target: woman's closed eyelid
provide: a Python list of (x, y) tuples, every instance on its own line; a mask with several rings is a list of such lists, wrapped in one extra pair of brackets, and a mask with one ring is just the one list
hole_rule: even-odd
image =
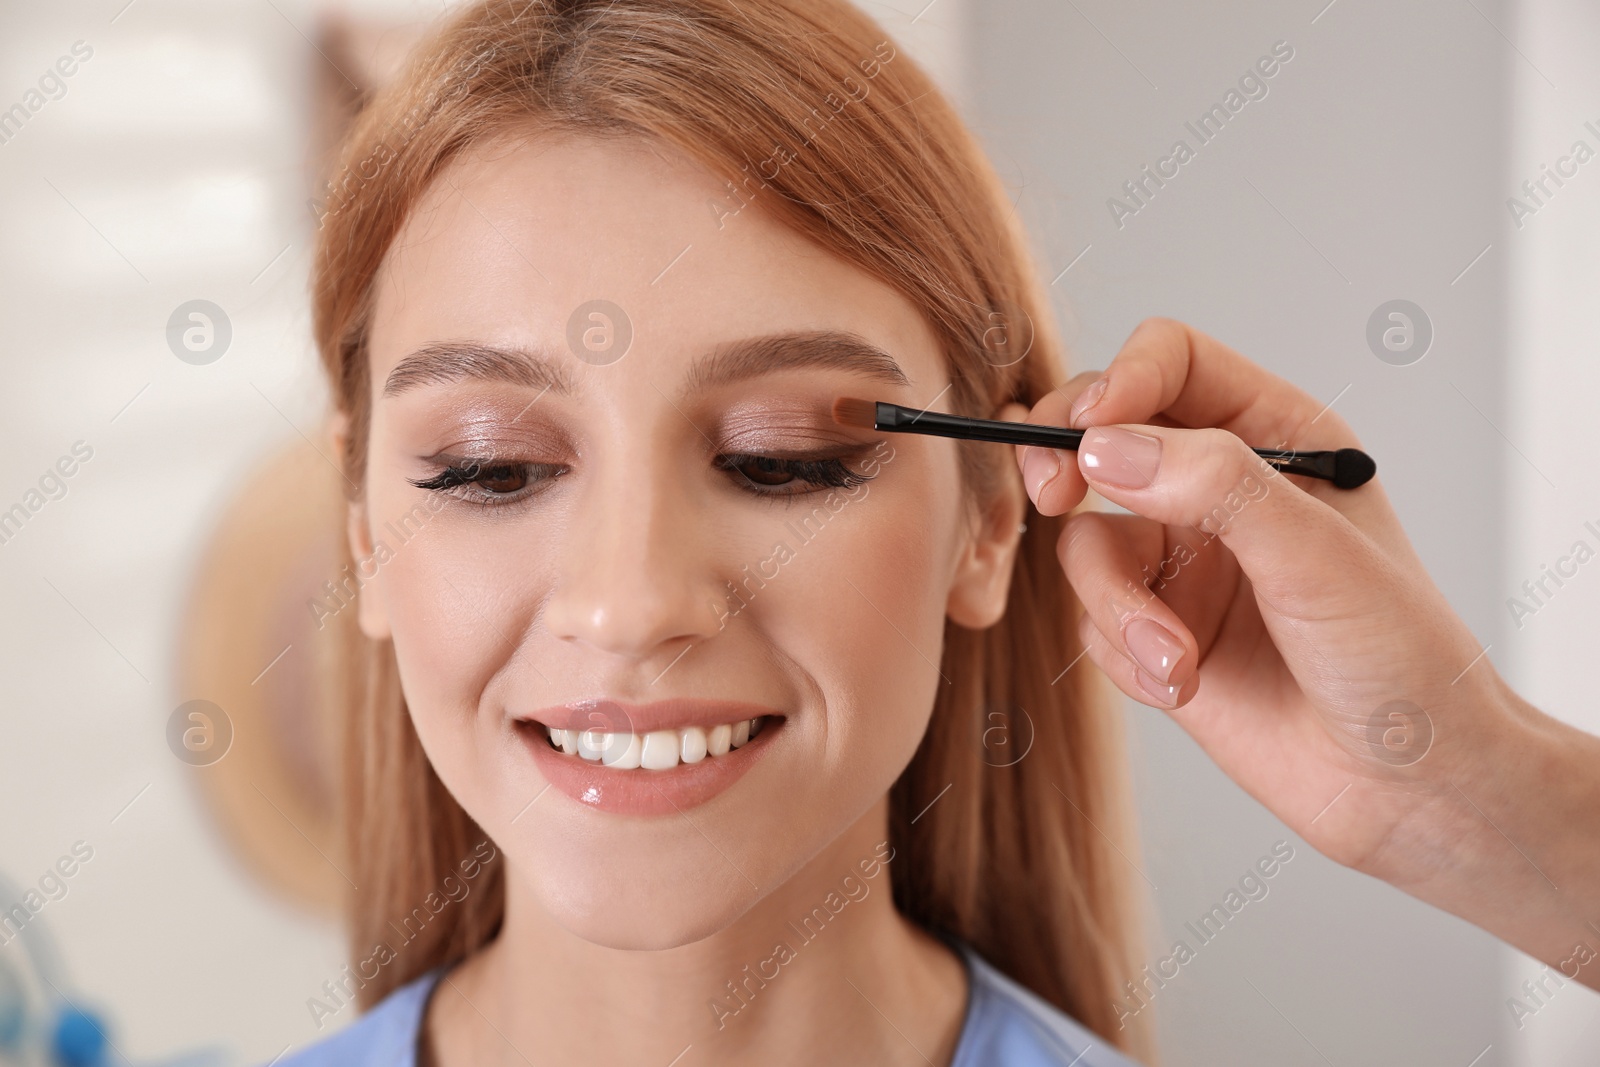
[(711, 438), (714, 450), (719, 453), (733, 452), (802, 458), (845, 457), (867, 452), (875, 443), (822, 433), (813, 434), (775, 431), (766, 433), (751, 433), (728, 436), (715, 436)]
[(758, 440), (787, 439), (839, 445), (860, 442), (861, 432), (841, 425), (832, 418), (832, 397), (825, 402), (787, 400), (776, 403), (741, 401), (706, 421), (706, 425), (716, 427), (714, 435), (751, 441)]
[(875, 432), (842, 425), (832, 419), (831, 407), (825, 412), (774, 412), (766, 410), (736, 411), (716, 420), (702, 431), (719, 449), (754, 452), (823, 453), (844, 454), (853, 450), (867, 450), (881, 439)]
[[(427, 451), (441, 454), (510, 449), (573, 451), (588, 446), (586, 439), (611, 439), (611, 434), (600, 432), (597, 420), (535, 410), (533, 405), (521, 405), (516, 411), (452, 413), (443, 418), (421, 418), (401, 433), (431, 443)], [(720, 450), (797, 452), (805, 449), (842, 448), (863, 443), (862, 431), (835, 423), (830, 409), (781, 410), (747, 408), (709, 415), (674, 411), (664, 418), (667, 434), (675, 425), (689, 441), (714, 441)]]

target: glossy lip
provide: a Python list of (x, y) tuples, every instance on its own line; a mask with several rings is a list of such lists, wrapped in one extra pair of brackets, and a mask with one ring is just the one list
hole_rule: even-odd
[[(542, 721), (519, 720), (514, 726), (545, 779), (579, 805), (615, 815), (656, 816), (679, 813), (707, 802), (733, 785), (759, 761), (782, 730), (785, 719), (769, 711), (759, 734), (744, 745), (721, 756), (708, 756), (694, 764), (680, 764), (669, 770), (632, 769), (620, 770), (552, 748)], [(672, 701), (635, 710), (649, 710), (663, 725), (652, 725), (643, 731), (671, 728), (665, 715), (680, 716), (669, 720), (675, 725), (714, 725), (728, 720), (719, 718), (702, 721), (681, 719), (690, 707), (667, 707)], [(706, 702), (693, 702), (700, 708), (713, 707)]]

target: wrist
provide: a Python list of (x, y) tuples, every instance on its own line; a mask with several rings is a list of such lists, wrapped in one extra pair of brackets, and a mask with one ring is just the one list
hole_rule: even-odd
[(1495, 675), (1486, 680), (1472, 710), (1447, 719), (1438, 752), (1419, 762), (1418, 802), (1380, 861), (1367, 871), (1414, 896), (1461, 917), (1592, 986), (1600, 987), (1600, 804), (1600, 739), (1552, 718), (1519, 697)]

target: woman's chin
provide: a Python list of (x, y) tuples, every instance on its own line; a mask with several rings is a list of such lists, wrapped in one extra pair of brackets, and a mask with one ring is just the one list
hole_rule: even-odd
[(699, 888), (682, 894), (636, 892), (622, 886), (575, 895), (565, 894), (544, 897), (543, 904), (550, 920), (583, 941), (607, 948), (636, 951), (662, 951), (699, 942), (730, 927), (758, 901), (759, 895), (747, 885), (743, 894), (703, 894)]

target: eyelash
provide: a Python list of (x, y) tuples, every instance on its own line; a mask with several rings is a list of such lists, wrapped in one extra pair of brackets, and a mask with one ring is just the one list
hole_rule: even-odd
[(521, 476), (526, 480), (523, 489), (542, 473), (537, 484), (546, 485), (568, 469), (555, 464), (502, 460), (493, 457), (444, 467), (433, 478), (410, 481), (413, 486), (460, 499), (470, 504), (484, 506), (503, 506), (527, 499), (540, 489), (504, 493), (480, 491), (472, 492), (456, 491), (478, 485), (491, 476)]
[[(852, 470), (842, 457), (810, 458), (783, 458), (741, 453), (718, 455), (713, 462), (714, 467), (729, 473), (750, 495), (769, 498), (787, 498), (834, 488), (851, 489), (876, 477)], [(443, 467), (433, 478), (410, 481), (415, 487), (445, 494), (479, 506), (504, 506), (527, 500), (569, 469), (556, 464), (490, 459)], [(760, 484), (738, 469), (751, 464), (757, 465), (758, 473), (769, 475), (785, 475), (813, 488), (765, 490), (753, 487)], [(524, 487), (511, 493), (479, 491), (464, 493), (456, 491), (479, 484), (494, 474), (503, 477), (520, 475), (526, 480)]]
[[(719, 469), (734, 473), (739, 467), (752, 463), (757, 464), (762, 472), (787, 475), (815, 487), (810, 490), (786, 490), (771, 492), (755, 489), (747, 489), (755, 495), (770, 497), (795, 496), (828, 488), (853, 488), (871, 480), (876, 475), (868, 475), (852, 470), (842, 457), (814, 458), (783, 458), (740, 453), (719, 455), (712, 464)], [(757, 484), (740, 471), (744, 487)]]

